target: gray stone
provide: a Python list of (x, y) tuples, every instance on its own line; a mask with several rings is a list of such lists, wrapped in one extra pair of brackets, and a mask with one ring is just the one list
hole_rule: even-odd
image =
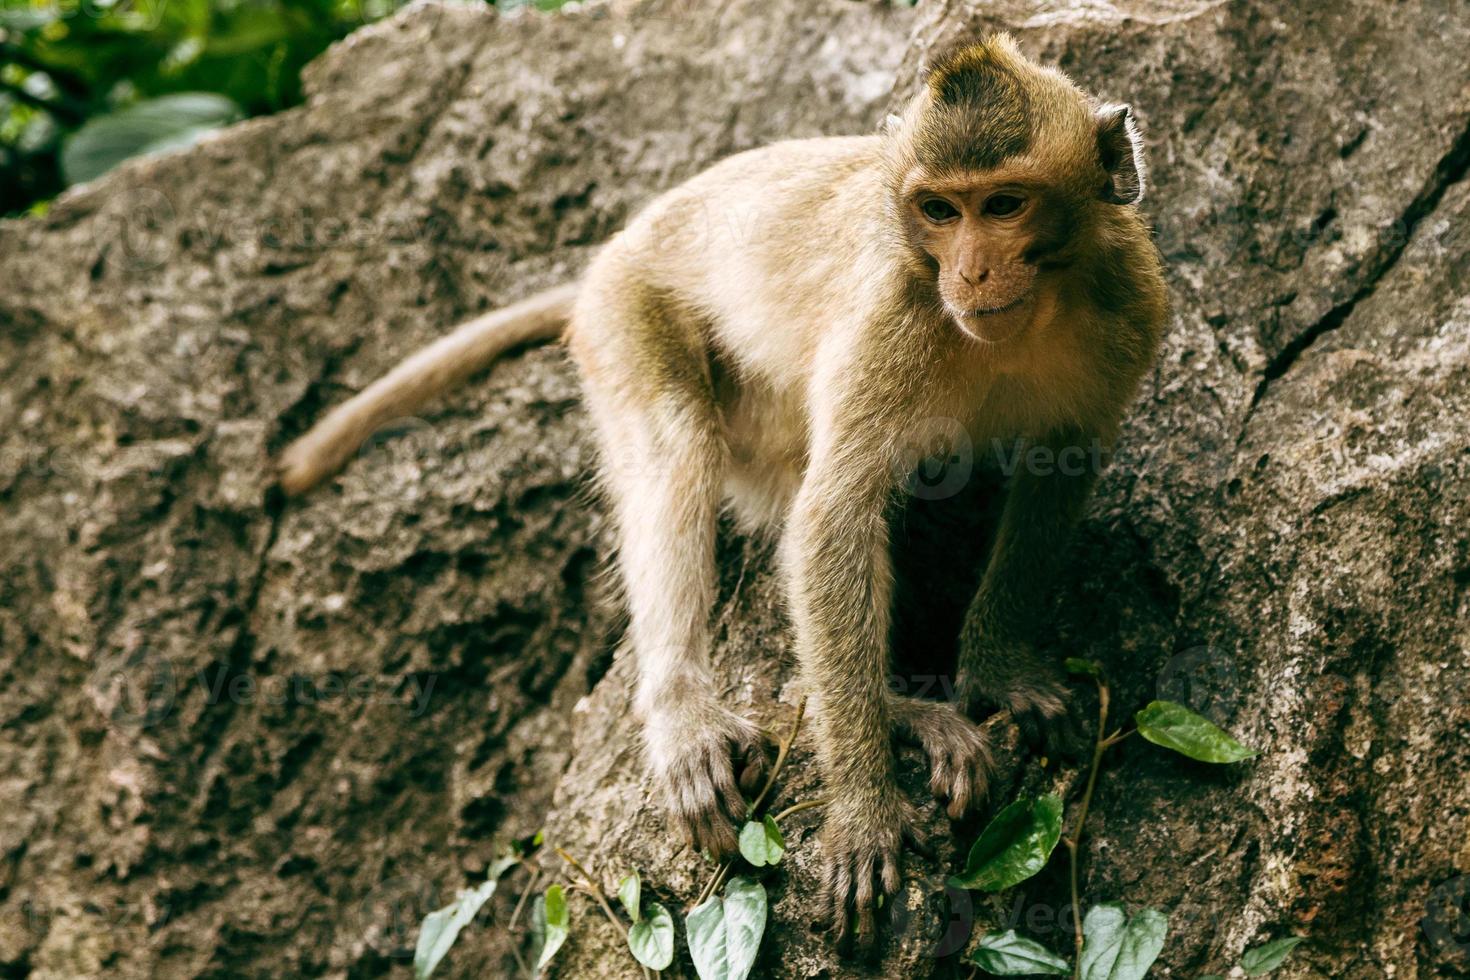
[[(728, 153), (784, 137), (869, 131), (914, 84), (925, 55), (957, 38), (1000, 27), (1104, 97), (1132, 102), (1146, 126), (1154, 179), (1147, 202), (1169, 267), (1174, 313), (1165, 349), (1077, 540), (1043, 640), (1050, 650), (1106, 663), (1122, 717), (1160, 695), (1193, 703), (1263, 753), (1253, 763), (1207, 768), (1132, 738), (1108, 757), (1084, 848), (1084, 898), (1169, 910), (1172, 931), (1154, 976), (1226, 974), (1244, 949), (1292, 932), (1311, 937), (1275, 976), (1355, 978), (1470, 976), (1470, 937), (1430, 911), (1470, 876), (1470, 67), (1470, 18), (1453, 2), (936, 2), (910, 7), (808, 0), (703, 4), (667, 0), (504, 17), (485, 7), (423, 3), (358, 32), (309, 67), (305, 106), (233, 127), (187, 152), (133, 163), (62, 198), (44, 218), (0, 223), (0, 774), (8, 806), (0, 834), (0, 973), (36, 977), (407, 976), (418, 920), (480, 877), (498, 845), (542, 829), (611, 889), (632, 868), (679, 919), (713, 867), (673, 839), (642, 785), (601, 508), (586, 486), (593, 450), (570, 367), (557, 347), (529, 351), (373, 441), (338, 480), (298, 503), (271, 491), (268, 459), (314, 418), (456, 321), (571, 277), (643, 201)], [(788, 858), (767, 879), (773, 909), (757, 977), (948, 976), (938, 898), (986, 815), (951, 828), (922, 793), (921, 757), (905, 752), (902, 766), (925, 810), (936, 853), (910, 858), (892, 939), (874, 962), (838, 960), (816, 922), (814, 811), (788, 819)], [(996, 480), (986, 475), (949, 503), (909, 509), (895, 536), (904, 582), (894, 682), (918, 688), (943, 677), (950, 626), (982, 556)], [(725, 534), (715, 632), (727, 697), (779, 732), (798, 700), (769, 544)], [(529, 874), (518, 869), (441, 966), (442, 976), (513, 976), (525, 919), (506, 927)], [(974, 930), (1014, 926), (1065, 953), (1066, 861), (997, 901), (974, 897)], [(641, 976), (597, 905), (574, 893), (572, 937), (552, 967), (563, 977)], [(1018, 755), (1009, 723), (988, 721), (1003, 755), (992, 808), (1025, 791), (1077, 788), (1078, 770)], [(780, 805), (820, 795), (808, 742), (798, 739)], [(548, 846), (536, 860), (544, 882), (567, 871)], [(693, 976), (683, 945), (670, 975)]]

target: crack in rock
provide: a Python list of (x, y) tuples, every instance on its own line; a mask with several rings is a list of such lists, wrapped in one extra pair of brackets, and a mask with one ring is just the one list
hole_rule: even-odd
[(1434, 212), (1449, 187), (1464, 179), (1470, 170), (1470, 126), (1466, 126), (1437, 164), (1427, 185), (1403, 213), (1400, 220), (1403, 232), (1375, 269), (1349, 299), (1335, 306), (1308, 328), (1293, 338), (1268, 363), (1255, 390), (1241, 430), (1242, 439), (1254, 411), (1264, 398), (1272, 383), (1284, 376), (1318, 339), (1342, 326), (1360, 303), (1375, 293), (1380, 282), (1394, 270), (1411, 241), (1420, 222)]

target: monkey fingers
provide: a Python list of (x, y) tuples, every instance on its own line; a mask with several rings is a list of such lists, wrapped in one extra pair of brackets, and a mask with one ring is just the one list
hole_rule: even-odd
[[(763, 755), (756, 727), (728, 712), (714, 712), (698, 728), (678, 726), (672, 729), (657, 724), (646, 732), (655, 758), (654, 773), (662, 791), (666, 809), (691, 846), (721, 860), (738, 849), (737, 826), (746, 819), (747, 803), (740, 786), (749, 779), (763, 779)], [(742, 761), (744, 770), (737, 784), (735, 761)]]
[(765, 741), (759, 739), (747, 746), (741, 746), (738, 756), (739, 768), (738, 786), (746, 798), (753, 800), (760, 794), (771, 768), (771, 761), (766, 751)]
[(890, 896), (898, 890), (900, 858), (897, 849), (857, 848), (828, 863), (825, 882), (826, 902), (837, 943), (846, 943), (851, 938), (860, 949), (870, 947), (876, 939), (876, 916), (878, 895)]
[(877, 937), (876, 915), (880, 900), (893, 897), (900, 887), (901, 844), (910, 838), (915, 821), (912, 808), (894, 789), (887, 799), (874, 805), (831, 803), (821, 836), (824, 852), (822, 889), (826, 914), (832, 924), (834, 940), (847, 947), (852, 942), (861, 949), (871, 949)]
[(1059, 682), (1037, 681), (1015, 688), (1007, 698), (1008, 708), (1020, 731), (1023, 742), (1036, 751), (1050, 757), (1075, 758), (1081, 753), (1084, 742), (1084, 732), (1070, 708), (1067, 688)]
[(720, 860), (734, 852), (738, 845), (734, 821), (743, 819), (746, 805), (736, 784), (728, 750), (722, 748), (716, 751), (701, 751), (683, 754), (671, 764), (663, 776), (668, 811), (690, 845)]
[(962, 650), (958, 682), (958, 704), (969, 717), (978, 717), (988, 709), (998, 709), (1009, 713), (1019, 729), (1022, 741), (1031, 750), (1049, 757), (1076, 758), (1085, 744), (1082, 729), (1072, 711), (1072, 692), (1057, 667), (1026, 644), (991, 643), (981, 640)]
[(918, 741), (929, 758), (931, 766), (930, 791), (938, 798), (948, 802), (946, 813), (953, 819), (961, 818), (971, 807), (984, 799), (993, 765), (986, 734), (952, 704), (896, 696), (891, 704), (894, 721)]

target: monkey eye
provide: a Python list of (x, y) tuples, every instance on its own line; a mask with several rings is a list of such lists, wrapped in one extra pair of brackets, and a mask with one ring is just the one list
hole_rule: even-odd
[(1001, 193), (993, 195), (984, 202), (984, 212), (992, 216), (1003, 217), (1013, 215), (1025, 205), (1025, 199), (1017, 195)]
[(942, 224), (960, 216), (957, 208), (945, 199), (936, 197), (924, 200), (920, 205), (920, 210), (929, 221)]

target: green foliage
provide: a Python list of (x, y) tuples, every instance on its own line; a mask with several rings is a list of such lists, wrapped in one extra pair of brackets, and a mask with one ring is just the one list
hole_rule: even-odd
[(1286, 937), (1263, 945), (1248, 951), (1242, 956), (1240, 964), (1247, 976), (1253, 977), (1263, 975), (1278, 968), (1294, 948), (1306, 940), (1302, 937)]
[[(747, 980), (755, 964), (769, 913), (766, 887), (751, 877), (730, 878), (722, 896), (715, 893), (741, 858), (753, 868), (773, 867), (782, 861), (788, 844), (774, 817), (765, 813), (744, 823), (739, 836), (740, 858), (726, 859), (704, 885), (685, 921), (686, 939), (699, 980)], [(1161, 952), (1169, 929), (1166, 914), (1149, 908), (1130, 917), (1121, 903), (1096, 905), (1084, 919), (1073, 963), (1012, 929), (982, 936), (965, 959), (987, 975), (1071, 975), (1077, 980), (1142, 980)], [(1051, 794), (1013, 801), (993, 818), (970, 850), (964, 871), (950, 880), (951, 885), (994, 892), (1014, 887), (1042, 871), (1062, 838), (1064, 807), (1062, 798)], [(1204, 762), (1233, 762), (1256, 755), (1202, 717), (1175, 703), (1156, 701), (1135, 715), (1137, 731), (1149, 740)], [(647, 970), (662, 971), (673, 965), (677, 926), (668, 909), (658, 902), (643, 903), (641, 875), (635, 870), (620, 881), (616, 894), (630, 921), (625, 934), (631, 955)], [(520, 851), (492, 867), (490, 880), (426, 918), (414, 960), (418, 978), (426, 978), (495, 888), (495, 879), (521, 856)], [(1108, 687), (1098, 664), (1073, 660), (1068, 670), (1092, 678), (1099, 688), (1099, 719), (1091, 771), (1065, 843), (1072, 860), (1072, 909), (1081, 908), (1076, 863), (1098, 772), (1107, 749), (1124, 741), (1133, 731), (1107, 731)], [(544, 968), (568, 938), (570, 925), (564, 887), (557, 883), (534, 901), (531, 926), (537, 940), (536, 970)], [(1301, 938), (1290, 937), (1250, 950), (1240, 963), (1248, 977), (1275, 970)], [(556, 852), (582, 877), (580, 887), (595, 898), (610, 922), (622, 929), (622, 919), (607, 901), (595, 876), (559, 847)], [(773, 785), (800, 724), (800, 709), (766, 787)], [(782, 816), (823, 803), (812, 801), (782, 810)], [(750, 811), (760, 814), (764, 789)], [(530, 847), (542, 843), (538, 833)]]
[(1065, 669), (1071, 674), (1096, 678), (1101, 676), (1101, 668), (1099, 664), (1093, 661), (1080, 658), (1069, 657), (1064, 660)]
[(1242, 745), (1208, 720), (1180, 705), (1165, 701), (1155, 701), (1134, 715), (1138, 731), (1146, 740), (1175, 751), (1195, 760), (1211, 763), (1232, 763), (1256, 757), (1257, 752)]
[(641, 917), (641, 878), (636, 870), (620, 882), (618, 890), (619, 900), (632, 921), (636, 923)]
[[(1032, 801), (1018, 800), (1001, 811), (982, 833), (971, 850), (964, 874), (950, 879), (950, 885), (992, 891), (1012, 887), (1042, 870), (1061, 836), (1063, 803), (1053, 795)], [(1167, 934), (1167, 915), (1148, 908), (1130, 918), (1121, 904), (1097, 905), (1084, 919), (1073, 974), (1075, 980), (1142, 980), (1161, 951)], [(1157, 701), (1135, 714), (1136, 730), (1148, 740), (1202, 761), (1233, 762), (1257, 755), (1202, 717), (1172, 702)], [(1067, 963), (1044, 947), (1011, 931), (984, 936), (968, 959), (972, 964), (994, 975), (1067, 974)], [(1100, 666), (1090, 661), (1068, 659), (1068, 672), (1092, 678), (1099, 690), (1098, 730), (1090, 773), (1067, 844), (1072, 862), (1072, 910), (1081, 908), (1077, 870), (1080, 842), (1105, 750), (1124, 741), (1133, 732), (1106, 733), (1110, 692)], [(1282, 940), (1252, 951), (1242, 965), (1251, 976), (1274, 969), (1299, 940)]]
[(968, 958), (969, 962), (990, 974), (1002, 976), (1032, 975), (1039, 974), (1066, 975), (1072, 971), (1067, 962), (1036, 942), (1019, 936), (1014, 929), (1001, 933), (991, 933), (982, 938), (974, 952)]
[[(1281, 965), (1295, 947), (1305, 941), (1305, 937), (1288, 937), (1263, 944), (1243, 954), (1239, 965), (1246, 976), (1253, 977), (1260, 976), (1272, 972)], [(1200, 976), (1199, 980), (1225, 980), (1217, 975)]]
[[(403, 0), (115, 0), (108, 2), (73, 0), (0, 0), (0, 214), (17, 212), (61, 189), (66, 183), (96, 175), (98, 162), (116, 159), (122, 146), (144, 153), (179, 144), (187, 135), (182, 127), (170, 127), (167, 133), (114, 116), (120, 111), (179, 93), (211, 93), (217, 107), (230, 106), (229, 113), (211, 112), (206, 126), (239, 116), (273, 112), (301, 101), (300, 68), (334, 41), (367, 22), (392, 12)], [(75, 150), (71, 144), (94, 123), (113, 118), (103, 132), (111, 152), (101, 155), (88, 143)], [(85, 156), (89, 165), (62, 169), (63, 156)]]
[(619, 882), (618, 897), (632, 923), (627, 933), (627, 940), (631, 953), (640, 964), (654, 970), (662, 970), (669, 966), (673, 958), (675, 929), (672, 916), (661, 903), (650, 903), (647, 908), (648, 917), (644, 917), (641, 899), (641, 878), (636, 870)]
[(1167, 932), (1167, 916), (1155, 910), (1145, 909), (1130, 918), (1120, 904), (1108, 903), (1093, 907), (1083, 922), (1084, 944), (1080, 962), (1080, 980), (1141, 980), (1162, 950)]
[(519, 860), (515, 857), (502, 857), (490, 865), (487, 880), (474, 889), (459, 890), (455, 900), (450, 905), (430, 913), (421, 925), (414, 955), (414, 968), (416, 980), (427, 980), (452, 946), (463, 927), (468, 924), (496, 891), (499, 878)]
[(785, 852), (785, 842), (784, 837), (772, 817), (768, 814), (760, 821), (747, 821), (739, 836), (739, 849), (742, 856), (754, 867), (774, 866), (779, 863)]
[(556, 884), (549, 887), (543, 895), (538, 897), (532, 918), (533, 930), (537, 938), (540, 949), (535, 966), (538, 971), (545, 967), (564, 943), (569, 933), (569, 915), (563, 885)]
[(226, 97), (210, 93), (179, 93), (141, 101), (121, 110), (91, 118), (65, 141), (61, 159), (63, 174), (68, 183), (79, 183), (98, 177), (129, 157), (185, 147), (203, 135), (238, 118), (240, 109)]
[(674, 953), (675, 926), (670, 912), (661, 903), (649, 903), (647, 917), (634, 922), (627, 935), (629, 948), (639, 963), (653, 970), (664, 970), (671, 964)]
[(700, 980), (745, 980), (754, 964), (766, 923), (767, 898), (764, 886), (752, 879), (738, 876), (728, 883), (723, 898), (713, 895), (693, 910), (686, 919), (686, 930), (692, 958)]
[(954, 886), (992, 892), (1012, 887), (1038, 873), (1046, 864), (1061, 835), (1062, 823), (1062, 801), (1055, 796), (1047, 795), (1034, 800), (1018, 800), (1007, 806), (991, 821), (971, 849), (965, 871), (949, 880)]

